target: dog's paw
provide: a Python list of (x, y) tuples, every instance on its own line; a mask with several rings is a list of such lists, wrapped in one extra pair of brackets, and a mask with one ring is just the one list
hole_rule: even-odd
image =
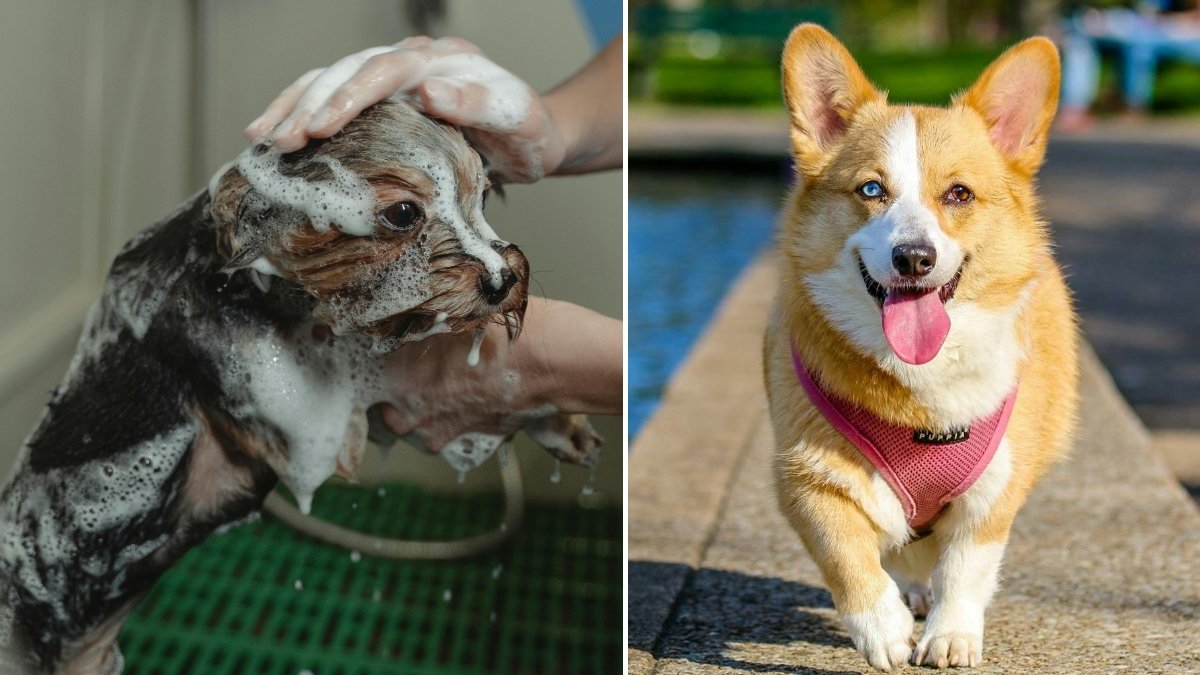
[(974, 667), (980, 665), (982, 661), (983, 647), (982, 636), (977, 634), (948, 632), (923, 636), (912, 654), (911, 664), (922, 666), (932, 666), (937, 668), (956, 667)]
[(856, 648), (874, 668), (885, 671), (894, 670), (908, 661), (913, 649), (913, 616), (892, 587), (893, 591), (885, 594), (876, 608), (866, 612), (845, 615), (845, 621), (852, 640)]
[(526, 432), (537, 442), (559, 459), (571, 463), (590, 466), (596, 464), (603, 439), (595, 431), (585, 415), (571, 414), (557, 414), (533, 420), (524, 427)]

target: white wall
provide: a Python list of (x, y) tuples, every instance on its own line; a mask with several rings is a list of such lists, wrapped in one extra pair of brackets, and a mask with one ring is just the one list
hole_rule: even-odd
[[(0, 327), (0, 473), (5, 473), (71, 354), (83, 312), (97, 294), (109, 260), (124, 241), (171, 210), (244, 146), (239, 131), (284, 87), (303, 72), (369, 46), (392, 43), (408, 35), (401, 2), (290, 0), (99, 1), (43, 0), (35, 3), (0, 0), (0, 225), (7, 244), (0, 249), (0, 312), (7, 319)], [(538, 283), (547, 295), (577, 302), (615, 317), (622, 316), (621, 178), (619, 172), (510, 187), (507, 202), (489, 203), (488, 219), (504, 237), (521, 245), (531, 259)], [(492, 58), (544, 90), (589, 59), (594, 50), (572, 1), (510, 0), (503, 3), (451, 0), (449, 15), (437, 33), (460, 35), (479, 43)], [(410, 479), (458, 490), (454, 473), (439, 460), (402, 451), (365, 467), (363, 479)], [(537, 499), (574, 499), (589, 474), (564, 466), (562, 484), (550, 485), (551, 459), (531, 447), (517, 448)], [(619, 419), (596, 420), (611, 445), (596, 477), (597, 489), (620, 501), (622, 441)], [(467, 488), (491, 485), (492, 466), (470, 477)]]
[(187, 174), (188, 120), (188, 7), (182, 3), (45, 1), (39, 2), (0, 2), (0, 187), (0, 227), (5, 243), (0, 249), (0, 365), (0, 465), (5, 472), (65, 368), (79, 330), (82, 314), (99, 293), (103, 272), (118, 247), (135, 232), (163, 216), (191, 190)]

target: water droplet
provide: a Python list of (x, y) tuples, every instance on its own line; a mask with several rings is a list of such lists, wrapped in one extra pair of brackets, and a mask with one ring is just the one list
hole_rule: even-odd
[(549, 478), (550, 482), (554, 484), (560, 483), (561, 479), (561, 461), (556, 459), (554, 469), (552, 473)]
[(304, 586), (302, 580), (298, 579), (293, 583), (294, 590), (299, 591), (303, 590)]
[(499, 564), (493, 568), (492, 573), (492, 579), (498, 579), (503, 569), (503, 564)]
[(379, 487), (377, 491), (377, 495), (380, 497), (384, 497), (386, 494), (386, 489), (382, 487)]
[(443, 601), (447, 603), (451, 601), (452, 597), (452, 593), (450, 589), (446, 589), (443, 593)]
[(353, 563), (358, 563), (361, 559), (361, 553), (358, 551), (351, 551), (349, 555), (350, 559)]

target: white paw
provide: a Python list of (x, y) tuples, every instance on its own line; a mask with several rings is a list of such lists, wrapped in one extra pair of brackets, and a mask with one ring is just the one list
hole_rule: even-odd
[(939, 668), (954, 667), (974, 667), (981, 664), (983, 651), (982, 636), (977, 634), (950, 632), (923, 636), (912, 654), (911, 664), (931, 666)]
[(874, 609), (865, 612), (844, 615), (845, 621), (852, 640), (856, 648), (867, 660), (872, 667), (885, 671), (894, 670), (908, 661), (913, 649), (913, 617), (892, 586)]

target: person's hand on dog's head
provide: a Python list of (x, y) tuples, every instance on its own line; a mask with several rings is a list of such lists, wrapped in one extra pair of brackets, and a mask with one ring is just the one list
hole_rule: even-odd
[(330, 138), (367, 107), (398, 93), (418, 99), (427, 113), (457, 126), (487, 161), (491, 172), (502, 182), (531, 183), (558, 169), (567, 152), (567, 145), (538, 93), (522, 80), (487, 59), (473, 43), (456, 38), (411, 37), (391, 47), (375, 47), (347, 56), (328, 68), (309, 71), (281, 93), (244, 132), (249, 141), (269, 140), (286, 153), (302, 148), (312, 138)]

